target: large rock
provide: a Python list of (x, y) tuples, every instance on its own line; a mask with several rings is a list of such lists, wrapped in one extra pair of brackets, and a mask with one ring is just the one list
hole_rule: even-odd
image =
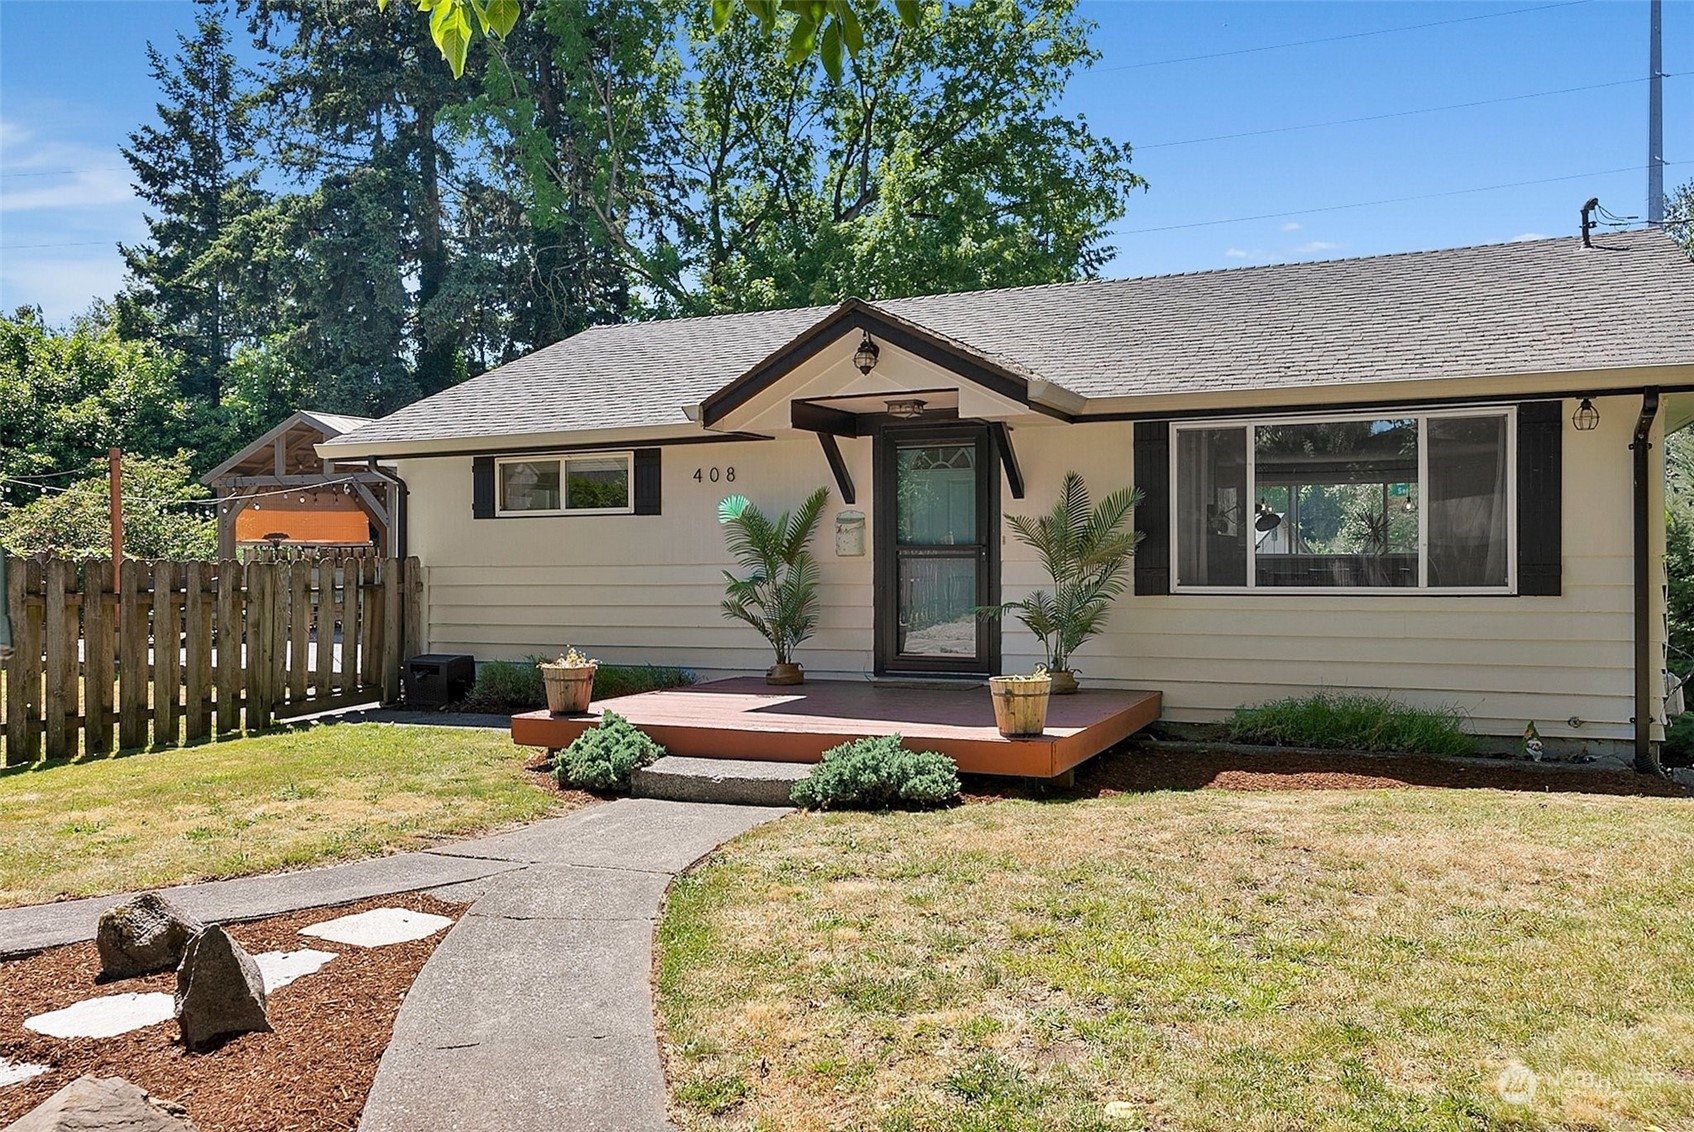
[(117, 979), (177, 968), (189, 942), (203, 926), (196, 918), (157, 893), (147, 892), (108, 910), (98, 918), (96, 940), (102, 964), (101, 978)]
[(178, 972), (175, 1007), (184, 1042), (191, 1050), (204, 1049), (222, 1038), (250, 1032), (272, 1032), (267, 1013), (267, 999), (262, 973), (255, 959), (217, 925), (205, 929), (189, 943)]
[(151, 1097), (144, 1090), (121, 1078), (82, 1076), (64, 1087), (10, 1126), (9, 1132), (188, 1132), (197, 1132), (181, 1105)]

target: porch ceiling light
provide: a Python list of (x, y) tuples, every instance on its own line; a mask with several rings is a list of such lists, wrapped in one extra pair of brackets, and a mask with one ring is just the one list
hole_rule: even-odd
[(1571, 418), (1574, 428), (1578, 431), (1591, 431), (1596, 429), (1600, 421), (1600, 415), (1590, 398), (1584, 397)]
[(866, 331), (853, 356), (853, 362), (860, 372), (867, 375), (875, 367), (880, 353), (879, 349)]
[(921, 399), (911, 398), (909, 399), (894, 399), (886, 402), (887, 409), (889, 416), (899, 419), (914, 419), (922, 416), (928, 402)]

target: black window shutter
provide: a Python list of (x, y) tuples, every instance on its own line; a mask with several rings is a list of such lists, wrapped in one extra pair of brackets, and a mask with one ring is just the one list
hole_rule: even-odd
[(1133, 482), (1144, 495), (1134, 512), (1134, 529), (1145, 535), (1136, 548), (1134, 562), (1134, 592), (1139, 595), (1169, 593), (1171, 588), (1170, 569), (1170, 427), (1168, 422), (1135, 422)]
[(634, 513), (640, 515), (658, 515), (661, 511), (660, 449), (656, 448), (639, 449), (634, 452)]
[(1520, 403), (1517, 416), (1518, 516), (1517, 592), (1522, 595), (1555, 596), (1562, 593), (1562, 442), (1564, 418), (1562, 401)]
[(495, 461), (493, 456), (479, 456), (473, 458), (473, 518), (482, 519), (495, 517)]

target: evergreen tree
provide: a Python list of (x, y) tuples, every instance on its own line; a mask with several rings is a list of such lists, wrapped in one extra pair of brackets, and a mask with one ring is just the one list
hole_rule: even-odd
[[(328, 379), (341, 384), (379, 383), (369, 400), (389, 409), (462, 380), (465, 311), (454, 301), (462, 292), (453, 286), (451, 179), (458, 161), (443, 119), (444, 111), (474, 94), (439, 66), (419, 66), (434, 51), (427, 28), (388, 15), (358, 0), (257, 0), (253, 24), (263, 43), (282, 38), (264, 95), (278, 110), (270, 118), (269, 148), (303, 180), (319, 179), (321, 211), (315, 228), (343, 271), (358, 270), (358, 254), (369, 251), (362, 279), (332, 279), (342, 289), (365, 286), (369, 293), (342, 307), (325, 299), (309, 336), (344, 353), (348, 365), (366, 365), (381, 355), (383, 372), (339, 372)], [(389, 385), (394, 364), (409, 372), (403, 385)], [(363, 339), (357, 349), (346, 349), (353, 338)]]
[(221, 375), (235, 344), (237, 319), (229, 307), (222, 284), (195, 273), (195, 267), (229, 223), (255, 206), (254, 171), (246, 158), (251, 140), (244, 88), (250, 78), (230, 53), (230, 36), (221, 0), (199, 0), (194, 36), (178, 35), (179, 51), (169, 60), (150, 42), (147, 51), (150, 72), (161, 88), (162, 100), (157, 104), (158, 126), (146, 125), (130, 135), (130, 146), (121, 150), (135, 175), (137, 192), (148, 207), (149, 241), (136, 247), (121, 247), (131, 282), (118, 304), (120, 325), (129, 336), (149, 337), (181, 354), (183, 392), (214, 403), (221, 397)]

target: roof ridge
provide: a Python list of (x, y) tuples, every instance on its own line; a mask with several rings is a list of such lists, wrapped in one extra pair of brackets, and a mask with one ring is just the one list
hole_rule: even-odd
[[(1346, 256), (1252, 264), (1104, 278), (1097, 277), (1042, 283), (935, 292), (874, 299), (852, 296), (833, 303), (663, 318), (650, 318), (590, 325), (585, 331), (616, 329), (657, 323), (698, 325), (716, 320), (727, 320), (779, 314), (816, 312), (820, 318), (853, 297), (873, 306), (1021, 292), (1028, 293), (1066, 288), (1083, 288), (1106, 285), (1213, 276), (1283, 269), (1320, 268), (1333, 265), (1525, 247), (1541, 244), (1576, 243), (1580, 236), (1550, 236), (1532, 240), (1511, 240)], [(1607, 232), (1598, 238), (1647, 235), (1657, 230), (1646, 225)]]

